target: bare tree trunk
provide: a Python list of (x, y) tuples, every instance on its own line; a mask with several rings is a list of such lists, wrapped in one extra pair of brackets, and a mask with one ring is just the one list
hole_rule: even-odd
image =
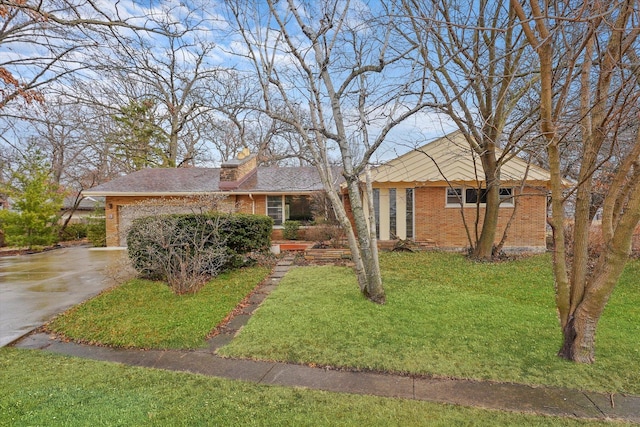
[[(629, 28), (630, 19), (636, 12), (637, 1), (630, 0), (612, 5), (604, 3), (591, 4), (558, 21), (547, 18), (554, 12), (542, 8), (537, 0), (530, 1), (532, 22), (518, 0), (511, 0), (529, 42), (537, 51), (540, 61), (541, 89), (541, 131), (546, 140), (551, 172), (552, 202), (552, 217), (550, 221), (554, 234), (554, 258), (553, 267), (556, 286), (556, 300), (564, 341), (558, 356), (580, 363), (593, 363), (595, 359), (595, 336), (598, 322), (628, 259), (633, 231), (640, 219), (640, 134), (636, 133), (636, 144), (621, 157), (603, 204), (603, 235), (604, 245), (593, 271), (589, 272), (589, 214), (593, 175), (599, 166), (598, 157), (604, 154), (601, 149), (606, 138), (611, 138), (614, 145), (625, 117), (622, 113), (629, 107), (623, 79), (619, 87), (612, 87), (612, 78), (618, 70), (628, 68), (621, 60), (640, 34), (638, 28)], [(560, 170), (561, 155), (556, 120), (567, 112), (566, 99), (575, 82), (575, 69), (580, 65), (580, 132), (583, 145), (575, 208), (571, 275), (569, 276), (564, 237), (563, 185)], [(583, 38), (574, 46), (565, 47), (565, 51), (554, 51), (554, 37), (566, 34), (566, 28), (548, 26), (549, 24), (563, 26), (584, 25)], [(557, 54), (566, 61), (562, 64), (564, 72), (556, 74), (552, 63)], [(640, 82), (640, 75), (630, 75), (628, 83), (636, 87)], [(598, 58), (598, 67), (592, 67), (592, 57)], [(560, 80), (555, 84), (558, 89), (554, 92), (554, 79), (557, 75)], [(528, 22), (534, 23), (537, 36)], [(551, 34), (549, 28), (556, 30), (556, 34)]]
[(631, 245), (631, 233), (619, 233), (618, 240), (611, 243), (615, 246), (602, 255), (602, 260), (596, 268), (595, 274), (589, 282), (582, 284), (581, 288), (585, 289), (585, 294), (563, 328), (564, 341), (558, 355), (563, 358), (581, 363), (593, 363), (595, 359), (595, 341), (596, 327), (615, 285), (623, 271), (626, 263)]
[(368, 201), (369, 219), (369, 239), (371, 247), (371, 263), (370, 267), (375, 273), (375, 281), (370, 279), (369, 283), (373, 284), (371, 289), (369, 295), (374, 295), (376, 301), (380, 303), (384, 303), (386, 298), (383, 289), (380, 269), (376, 234), (374, 208), (372, 197), (373, 193), (372, 182), (370, 169), (367, 165), (365, 173), (366, 183), (366, 200)]
[(359, 275), (358, 280), (364, 279), (366, 283), (360, 283), (360, 287), (367, 298), (374, 302), (381, 304), (385, 302), (385, 296), (379, 267), (377, 257), (377, 248), (374, 248), (375, 241), (372, 241), (369, 231), (369, 226), (366, 220), (359, 188), (360, 182), (353, 179), (347, 182), (347, 187), (352, 209), (358, 242), (358, 248), (352, 248), (352, 254), (356, 250), (362, 259), (364, 270), (364, 275)]
[(489, 261), (493, 259), (493, 250), (497, 229), (499, 217), (500, 197), (500, 185), (499, 172), (495, 156), (495, 144), (488, 144), (491, 148), (481, 155), (486, 184), (486, 202), (481, 234), (477, 242), (473, 256), (477, 259)]
[(330, 181), (324, 178), (325, 174), (323, 170), (320, 170), (320, 174), (323, 179), (323, 184), (325, 185), (325, 189), (329, 188), (332, 190), (326, 190), (328, 196), (331, 202), (338, 221), (346, 236), (348, 245), (350, 249), (356, 275), (360, 291), (364, 294), (366, 289), (367, 281), (366, 269), (360, 252), (357, 239), (350, 221), (343, 204), (338, 195), (333, 189)]

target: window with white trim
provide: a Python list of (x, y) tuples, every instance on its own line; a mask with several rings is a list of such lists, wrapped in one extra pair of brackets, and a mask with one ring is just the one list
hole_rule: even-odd
[(380, 238), (380, 190), (374, 187), (372, 196), (373, 198), (374, 215), (375, 221), (376, 238)]
[(414, 239), (414, 188), (408, 188), (405, 190), (406, 204), (406, 212), (405, 216), (406, 226), (406, 239)]
[(459, 206), (462, 202), (463, 204), (463, 197), (462, 188), (453, 188), (449, 187), (448, 189), (447, 187), (446, 198), (446, 205), (449, 206)]
[(267, 215), (271, 217), (274, 221), (274, 226), (281, 226), (285, 221), (290, 220), (305, 222), (309, 222), (313, 220), (311, 208), (311, 197), (307, 195), (278, 195), (276, 196), (267, 196)]
[[(446, 193), (446, 206), (449, 207), (460, 206), (461, 204), (468, 205), (475, 205), (479, 202), (480, 206), (486, 204), (487, 193), (486, 189), (452, 187), (448, 187)], [(513, 207), (513, 189), (512, 187), (499, 188), (500, 206), (505, 207)]]
[(392, 187), (389, 191), (389, 229), (391, 237), (397, 235), (397, 220), (396, 197), (396, 189)]
[(267, 215), (273, 219), (274, 225), (278, 226), (283, 224), (283, 196), (267, 196)]
[(500, 206), (510, 207), (514, 206), (513, 189), (508, 187), (506, 188), (500, 188)]

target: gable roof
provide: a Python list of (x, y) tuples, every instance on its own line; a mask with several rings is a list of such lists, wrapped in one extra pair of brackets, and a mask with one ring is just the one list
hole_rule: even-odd
[[(421, 182), (442, 183), (447, 181), (455, 183), (484, 181), (484, 174), (479, 156), (473, 153), (462, 132), (457, 131), (422, 146), (371, 170), (372, 181), (380, 183), (389, 182)], [(501, 166), (501, 181), (520, 181), (525, 178), (529, 182), (546, 183), (551, 179), (548, 171), (534, 165), (530, 165), (520, 157), (513, 157)], [(499, 149), (497, 155), (502, 154)]]
[[(179, 196), (210, 193), (245, 194), (268, 193), (288, 194), (308, 193), (324, 189), (315, 167), (258, 167), (238, 188), (230, 190), (220, 189), (220, 168), (154, 168), (141, 170), (112, 180), (83, 192), (84, 196), (144, 196), (148, 195), (165, 196)], [(341, 179), (340, 169), (333, 169), (334, 179)]]
[[(99, 207), (105, 208), (104, 207), (105, 200), (104, 197), (84, 197), (81, 199), (76, 207), (76, 210), (83, 211), (92, 211)], [(76, 196), (66, 196), (63, 201), (63, 205), (62, 210), (68, 210), (73, 209), (76, 202)]]

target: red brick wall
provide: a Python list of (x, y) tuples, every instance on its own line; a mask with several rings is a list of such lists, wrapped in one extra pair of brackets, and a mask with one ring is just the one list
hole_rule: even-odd
[[(446, 187), (420, 187), (414, 189), (414, 219), (415, 225), (414, 240), (418, 242), (427, 242), (427, 246), (445, 249), (462, 249), (469, 246), (461, 211), (459, 207), (446, 207)], [(505, 245), (505, 249), (542, 250), (546, 249), (546, 189), (541, 188), (527, 187), (522, 194), (517, 196), (519, 205), (516, 216), (512, 222)], [(513, 212), (514, 207), (501, 207), (499, 216), (498, 231), (495, 243), (499, 242), (508, 221)], [(473, 240), (476, 214), (476, 207), (466, 207), (463, 212)], [(353, 220), (348, 198), (345, 193), (345, 207), (353, 225)], [(480, 208), (480, 218), (484, 217), (484, 209)], [(477, 231), (481, 232), (481, 220)]]
[(239, 212), (250, 214), (254, 213), (260, 215), (266, 215), (266, 195), (253, 195), (253, 200), (247, 195), (239, 195), (234, 197), (236, 197), (236, 201), (237, 207)]
[[(460, 248), (469, 246), (461, 211), (459, 207), (446, 207), (445, 187), (415, 188), (415, 227), (416, 241), (433, 241), (438, 248)], [(505, 247), (520, 248), (544, 248), (546, 244), (546, 189), (525, 188), (522, 195), (518, 195), (519, 206), (508, 233)], [(506, 225), (513, 212), (514, 207), (501, 207), (499, 215), (498, 232), (496, 236), (496, 244), (500, 241)], [(464, 216), (472, 238), (475, 234), (476, 207), (464, 207)], [(479, 230), (481, 230), (482, 218), (484, 214), (484, 208), (480, 208), (480, 217)]]

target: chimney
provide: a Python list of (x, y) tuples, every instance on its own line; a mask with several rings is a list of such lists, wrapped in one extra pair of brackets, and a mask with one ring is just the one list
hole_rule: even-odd
[(238, 154), (237, 158), (223, 163), (222, 162), (220, 174), (220, 189), (227, 190), (238, 188), (246, 179), (253, 175), (257, 167), (257, 157), (255, 154), (251, 154), (248, 148), (244, 148), (241, 153)]

